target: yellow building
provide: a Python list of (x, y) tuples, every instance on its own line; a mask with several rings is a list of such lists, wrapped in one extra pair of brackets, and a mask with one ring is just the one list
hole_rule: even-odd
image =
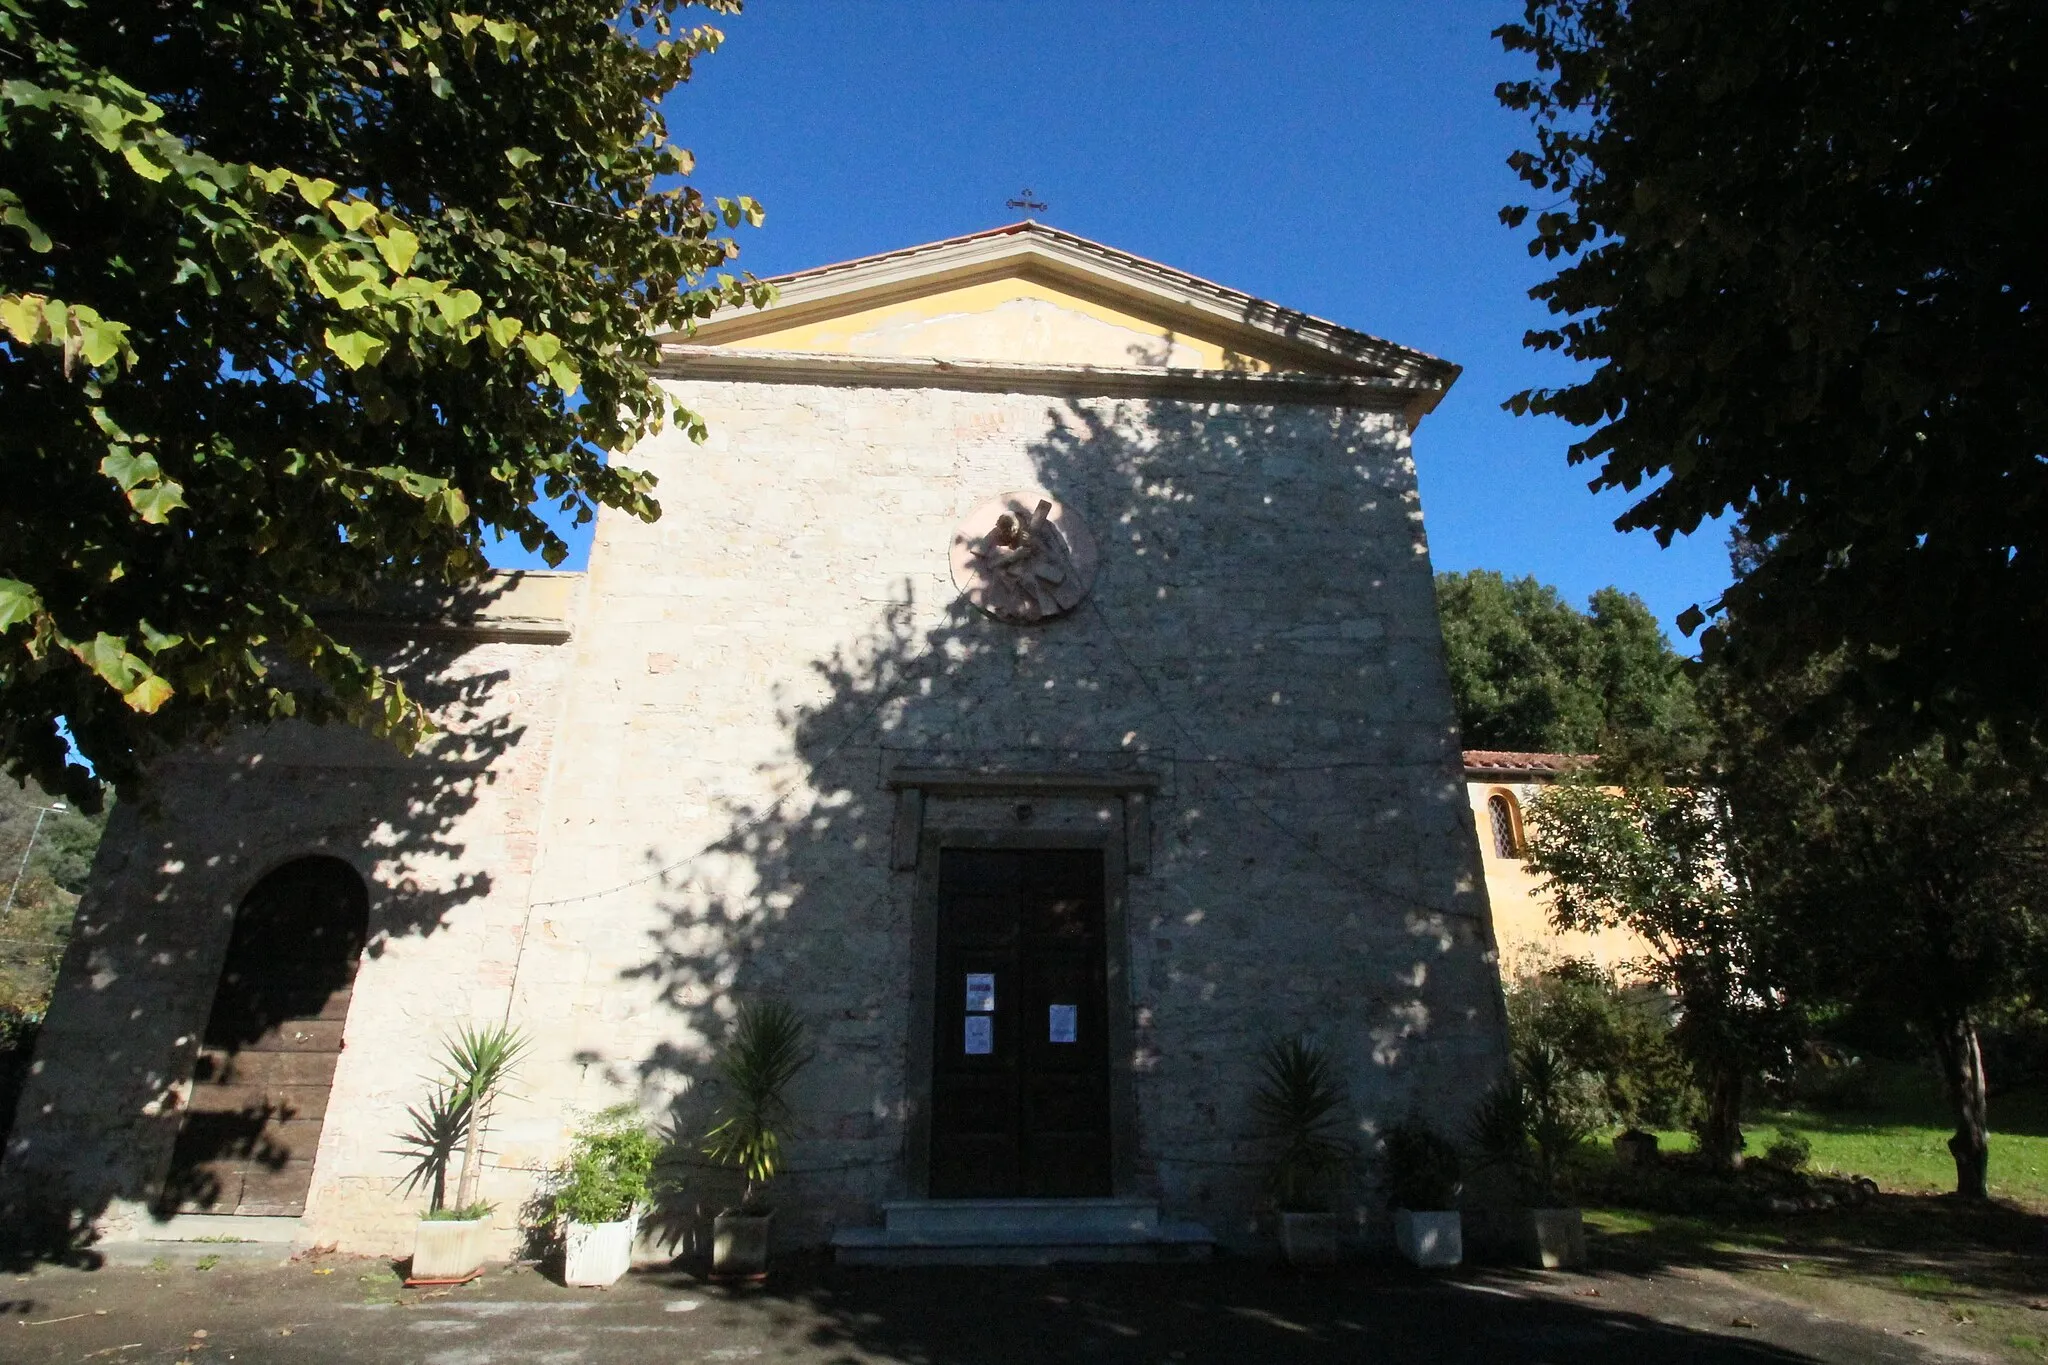
[(1617, 930), (1593, 932), (1559, 930), (1551, 924), (1542, 878), (1526, 861), (1525, 811), (1542, 789), (1570, 770), (1592, 761), (1588, 755), (1469, 750), (1463, 754), (1469, 801), (1476, 827), (1504, 982), (1511, 983), (1566, 958), (1590, 960), (1610, 970), (1633, 976), (1630, 966), (1647, 956), (1648, 946), (1635, 934)]

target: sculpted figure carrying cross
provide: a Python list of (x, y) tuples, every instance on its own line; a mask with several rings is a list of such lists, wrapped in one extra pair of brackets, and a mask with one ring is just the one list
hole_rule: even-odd
[(999, 619), (1020, 624), (1045, 621), (1068, 612), (1086, 596), (1096, 565), (1096, 547), (1077, 516), (1047, 495), (1017, 491), (976, 507), (955, 531), (952, 560), (954, 582), (975, 606)]

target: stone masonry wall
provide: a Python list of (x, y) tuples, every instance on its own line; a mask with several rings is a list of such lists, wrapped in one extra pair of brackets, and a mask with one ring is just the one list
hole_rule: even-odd
[[(373, 761), (351, 736), (284, 737), (177, 767), (154, 823), (123, 813), (87, 901), (0, 1193), (62, 1172), (80, 1209), (132, 1234), (175, 1124), (166, 1107), (205, 1012), (234, 904), (262, 871), (298, 851), (338, 850), (371, 878), (378, 938), (359, 978), (302, 1239), (403, 1253), (416, 1206), (393, 1192), (404, 1162), (389, 1151), (440, 1037), (458, 1022), (509, 1017), (536, 1041), (497, 1117), (484, 1189), (507, 1229), (581, 1116), (625, 1098), (686, 1136), (701, 1132), (719, 1098), (710, 1058), (739, 1001), (775, 995), (808, 1021), (816, 1056), (798, 1080), (778, 1238), (807, 1243), (908, 1193), (906, 1060), (930, 1040), (910, 1037), (915, 872), (891, 870), (894, 765), (1148, 769), (1161, 775), (1147, 872), (1128, 880), (1127, 1009), (1137, 1118), (1136, 1190), (1236, 1241), (1252, 1235), (1260, 1197), (1248, 1108), (1260, 1046), (1282, 1032), (1311, 1031), (1340, 1053), (1359, 1139), (1412, 1112), (1456, 1132), (1501, 1062), (1499, 989), (1405, 429), (1389, 412), (893, 388), (678, 382), (670, 386), (710, 422), (704, 446), (664, 433), (626, 457), (660, 475), (661, 520), (600, 517), (575, 638), (563, 647), (480, 645), (458, 667), (497, 670), (497, 736), (462, 765)], [(958, 519), (989, 496), (1045, 488), (1083, 516), (1102, 550), (1093, 596), (1070, 616), (1033, 629), (999, 625), (957, 602), (946, 555)], [(688, 1185), (653, 1220), (656, 1238), (686, 1246), (732, 1189), (719, 1173), (688, 1169)], [(934, 801), (926, 821), (963, 829), (1015, 823), (1007, 802)], [(1036, 802), (1043, 827), (1087, 828), (1112, 816), (1098, 801)]]
[[(552, 1041), (513, 1122), (535, 1152), (559, 1129), (559, 1111), (630, 1095), (698, 1132), (717, 1099), (708, 1057), (737, 1000), (773, 994), (803, 1011), (818, 1049), (794, 1096), (800, 1119), (778, 1233), (803, 1242), (906, 1194), (906, 1059), (929, 1040), (910, 1037), (914, 873), (888, 870), (892, 801), (882, 779), (899, 762), (1072, 768), (1140, 762), (1165, 774), (1149, 873), (1129, 881), (1131, 1012), (1141, 1188), (1232, 1238), (1248, 1234), (1259, 1198), (1247, 1109), (1260, 1046), (1281, 1032), (1314, 1031), (1343, 1055), (1359, 1138), (1413, 1111), (1458, 1131), (1502, 1055), (1498, 988), (1406, 435), (1397, 416), (1378, 412), (898, 389), (692, 382), (672, 386), (711, 426), (706, 446), (663, 435), (631, 455), (660, 476), (660, 522), (600, 521), (560, 772), (516, 1012)], [(958, 518), (989, 496), (1035, 486), (1079, 510), (1103, 551), (1091, 602), (1042, 628), (1001, 626), (956, 602), (946, 554)], [(1086, 823), (1102, 813), (1039, 802), (1039, 820)], [(723, 1187), (701, 1172), (686, 1215), (715, 1206)]]
[(434, 710), (446, 732), (413, 759), (349, 729), (281, 726), (210, 751), (178, 755), (153, 774), (154, 811), (126, 804), (115, 811), (82, 903), (0, 1176), (0, 1221), (61, 1215), (111, 1241), (147, 1237), (162, 1225), (149, 1206), (164, 1175), (238, 902), (269, 870), (309, 852), (339, 856), (362, 874), (370, 892), (370, 938), (348, 1017), (301, 1240), (396, 1250), (392, 1222), (411, 1216), (380, 1175), (374, 1202), (352, 1198), (364, 1167), (382, 1164), (443, 1035), (459, 1022), (497, 1019), (506, 1005), (569, 650), (558, 645), (510, 643), (408, 645), (374, 643)]

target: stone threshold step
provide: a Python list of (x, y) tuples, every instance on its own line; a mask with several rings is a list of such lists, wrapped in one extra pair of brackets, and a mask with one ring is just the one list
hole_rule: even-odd
[(1208, 1230), (1196, 1223), (1160, 1223), (1148, 1229), (981, 1228), (908, 1231), (888, 1228), (850, 1228), (838, 1230), (832, 1239), (837, 1262), (853, 1266), (1002, 1265), (1036, 1266), (1080, 1262), (1178, 1262), (1207, 1260), (1215, 1242)]
[(954, 1199), (889, 1201), (883, 1204), (884, 1226), (893, 1231), (916, 1232), (1034, 1229), (1076, 1232), (1141, 1232), (1157, 1228), (1159, 1219), (1155, 1200), (1108, 1198), (1072, 1198), (1068, 1199)]

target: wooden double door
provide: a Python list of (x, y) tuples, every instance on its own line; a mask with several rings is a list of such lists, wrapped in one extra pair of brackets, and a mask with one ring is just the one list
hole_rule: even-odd
[(1104, 859), (1097, 849), (940, 849), (938, 882), (937, 955), (929, 1192), (934, 1198), (1107, 1196), (1112, 1193)]
[(225, 963), (202, 1039), (190, 1097), (159, 1203), (169, 1211), (295, 1216), (303, 1213), (368, 922), (367, 892), (354, 870), (336, 858), (306, 857), (279, 868), (256, 886), (238, 909)]

